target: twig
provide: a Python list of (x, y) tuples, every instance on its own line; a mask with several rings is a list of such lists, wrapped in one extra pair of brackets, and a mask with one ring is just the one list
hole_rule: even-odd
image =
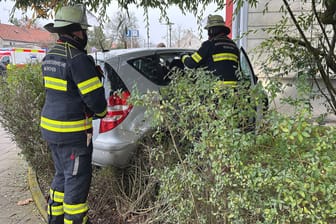
[[(169, 132), (172, 139), (172, 140), (174, 147), (175, 150), (177, 154), (183, 168), (183, 171), (186, 176), (187, 173), (186, 168), (184, 164), (181, 156), (177, 147), (174, 136), (172, 132), (170, 127), (168, 127)], [(192, 191), (189, 186), (188, 189), (191, 195), (193, 202), (195, 206), (195, 210), (198, 221), (199, 219), (199, 215), (198, 210), (196, 206), (196, 201)]]

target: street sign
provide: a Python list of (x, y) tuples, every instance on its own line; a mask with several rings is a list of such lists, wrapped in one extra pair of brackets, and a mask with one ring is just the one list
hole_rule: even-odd
[(139, 30), (127, 30), (126, 36), (129, 37), (139, 37)]

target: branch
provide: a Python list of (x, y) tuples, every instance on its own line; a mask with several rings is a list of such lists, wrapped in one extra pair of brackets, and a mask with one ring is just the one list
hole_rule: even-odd
[(287, 0), (283, 0), (284, 3), (288, 12), (289, 12), (291, 18), (304, 41), (300, 41), (299, 43), (306, 47), (309, 53), (311, 51), (314, 61), (316, 64), (323, 80), (330, 95), (331, 100), (333, 105), (336, 105), (336, 101), (335, 97), (336, 91), (332, 84), (331, 83), (328, 75), (325, 71), (319, 57), (320, 55), (316, 50), (310, 43), (304, 33), (296, 19), (295, 16), (292, 11)]
[(290, 16), (294, 23), (294, 24), (299, 32), (301, 37), (302, 37), (307, 48), (308, 49), (313, 48), (305, 35), (303, 31), (299, 25), (298, 21), (296, 20), (295, 15), (294, 15), (292, 10), (291, 9), (287, 0), (283, 0), (284, 3), (288, 12), (289, 12)]
[[(274, 37), (275, 40), (282, 41), (290, 43), (301, 46), (305, 48), (310, 52), (317, 56), (318, 55), (325, 58), (326, 60), (327, 66), (331, 68), (335, 73), (336, 71), (335, 54), (331, 50), (328, 54), (325, 52), (328, 52), (326, 48), (321, 44), (323, 49), (315, 48), (310, 45), (310, 49), (305, 42), (299, 39), (292, 37), (287, 36), (285, 37)], [(332, 45), (335, 45), (336, 37), (336, 35), (334, 35), (332, 43)]]
[(336, 65), (335, 60), (336, 62), (335, 54), (333, 53), (335, 48), (336, 38), (336, 34), (335, 36), (336, 31), (336, 27), (334, 24), (333, 27), (334, 34), (332, 39), (331, 42), (330, 42), (328, 37), (326, 33), (323, 25), (320, 20), (320, 19), (316, 10), (316, 7), (315, 0), (312, 0), (312, 6), (313, 12), (317, 19), (319, 25), (321, 29), (325, 40), (326, 40), (327, 44), (329, 47), (329, 51), (328, 55), (325, 56), (327, 65), (335, 72), (336, 72)]
[(312, 75), (312, 77), (317, 87), (317, 88), (322, 95), (323, 96), (324, 96), (327, 102), (331, 107), (331, 110), (332, 108), (334, 114), (336, 114), (336, 109), (333, 103), (332, 102), (332, 101), (328, 96), (322, 89), (318, 82), (318, 81), (315, 76)]
[(315, 0), (312, 0), (312, 6), (313, 12), (314, 14), (317, 19), (319, 25), (322, 31), (324, 38), (325, 38), (328, 45), (331, 51), (333, 49), (332, 46), (329, 41), (328, 37), (326, 33), (323, 25), (320, 20), (320, 19), (316, 10), (316, 7)]
[(330, 62), (330, 67), (332, 67), (333, 71), (336, 72), (336, 58), (334, 52), (336, 40), (336, 25), (333, 25), (333, 35), (334, 33), (331, 43), (331, 47), (327, 59), (328, 66), (329, 64)]
[[(183, 167), (183, 171), (185, 176), (187, 175), (187, 167), (183, 164), (185, 164), (179, 151), (177, 145), (175, 141), (175, 136), (174, 136), (172, 131), (169, 125), (168, 127), (169, 133), (173, 143), (175, 151), (176, 151), (178, 157), (182, 167)], [(197, 206), (196, 205), (196, 200), (192, 190), (190, 186), (187, 187), (191, 196), (193, 202), (195, 206), (195, 212), (198, 219), (199, 220), (200, 220), (199, 216), (200, 217)]]
[(292, 37), (287, 36), (283, 37), (274, 37), (276, 40), (290, 43), (301, 46), (312, 52), (315, 55), (319, 55), (325, 57), (327, 57), (326, 56), (325, 52), (317, 48), (312, 47), (309, 42), (307, 43), (299, 39)]

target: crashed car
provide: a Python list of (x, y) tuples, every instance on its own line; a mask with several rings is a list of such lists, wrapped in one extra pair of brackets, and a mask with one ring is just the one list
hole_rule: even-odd
[[(191, 49), (169, 48), (138, 48), (134, 49), (125, 49), (113, 50), (105, 52), (97, 52), (92, 54), (97, 64), (100, 65), (104, 73), (103, 83), (108, 104), (108, 112), (105, 118), (93, 120), (93, 164), (100, 166), (113, 166), (122, 168), (127, 166), (133, 153), (136, 149), (139, 141), (151, 127), (151, 123), (150, 118), (145, 116), (146, 107), (128, 105), (127, 100), (131, 95), (134, 88), (141, 94), (145, 94), (149, 91), (155, 91), (159, 92), (160, 88), (169, 84), (170, 80), (167, 75), (170, 70), (180, 62), (179, 56), (186, 53), (191, 54), (196, 51)], [(250, 84), (255, 85), (257, 81), (246, 54), (242, 49), (241, 57), (244, 73), (252, 83)]]

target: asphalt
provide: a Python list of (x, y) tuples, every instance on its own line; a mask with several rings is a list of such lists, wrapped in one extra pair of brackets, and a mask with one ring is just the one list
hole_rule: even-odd
[[(0, 126), (0, 224), (45, 224), (46, 222), (45, 201), (37, 183), (35, 174), (30, 168), (20, 154), (20, 150), (15, 143), (11, 141), (9, 134), (5, 132), (4, 128)], [(30, 199), (34, 199), (25, 205), (17, 205), (21, 202)]]

